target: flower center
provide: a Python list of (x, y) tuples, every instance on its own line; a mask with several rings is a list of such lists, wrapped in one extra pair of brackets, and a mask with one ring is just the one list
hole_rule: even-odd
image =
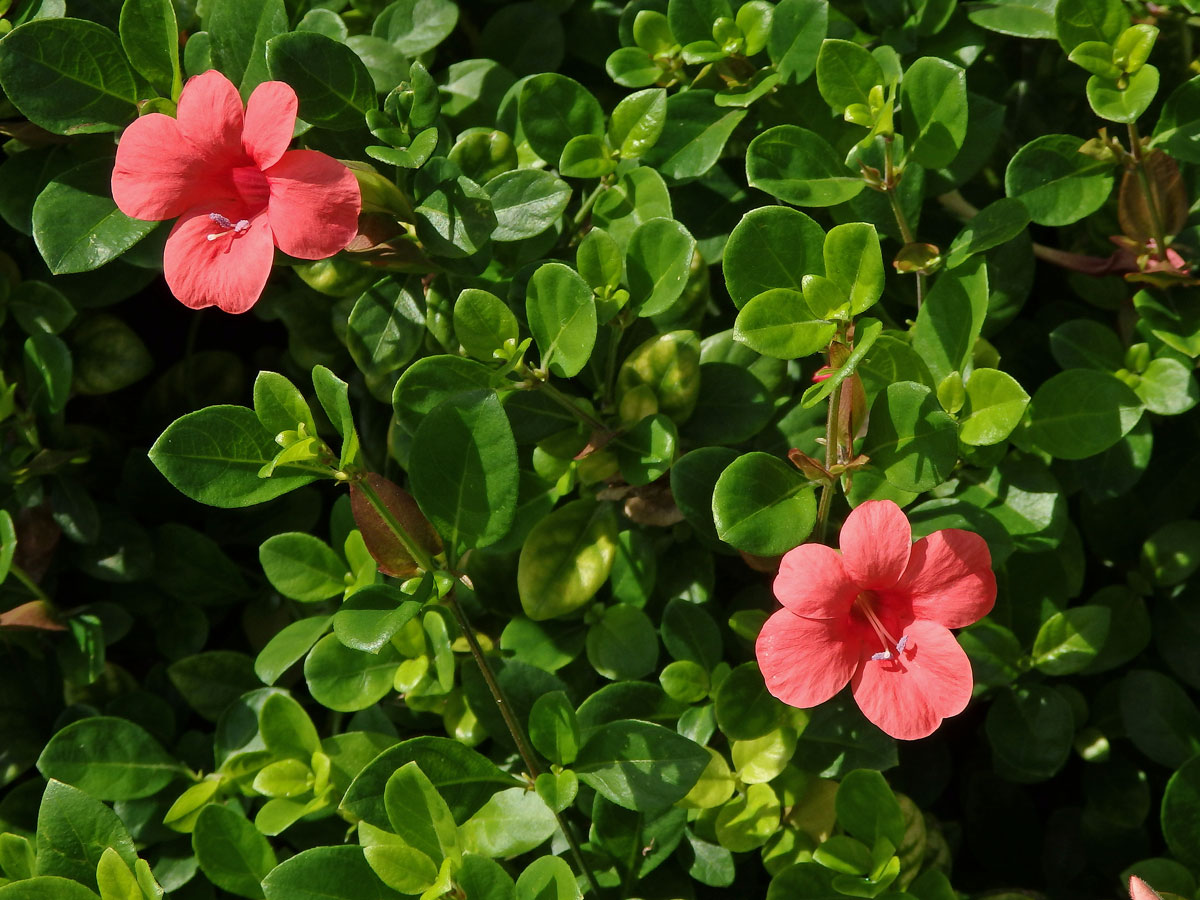
[(909, 640), (908, 635), (902, 635), (898, 640), (888, 631), (879, 618), (874, 608), (879, 599), (877, 594), (872, 591), (861, 591), (853, 603), (873, 630), (883, 646), (883, 650), (872, 655), (871, 660), (887, 661), (893, 658), (893, 646), (896, 653), (902, 652), (907, 647)]
[(233, 167), (231, 174), (234, 187), (249, 212), (256, 213), (266, 206), (270, 196), (270, 187), (266, 177), (256, 165)]
[(213, 212), (208, 214), (210, 219), (218, 226), (224, 230), (207, 234), (206, 239), (210, 242), (226, 235), (231, 235), (235, 238), (244, 234), (249, 230), (251, 222), (247, 219), (241, 219), (235, 223), (226, 217), (218, 213)]

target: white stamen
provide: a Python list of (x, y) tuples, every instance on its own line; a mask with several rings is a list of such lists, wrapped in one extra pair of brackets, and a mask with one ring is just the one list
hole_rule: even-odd
[(884, 661), (892, 659), (892, 652), (885, 650), (884, 651), (878, 652), (872, 655), (871, 659), (873, 660)]
[(904, 651), (908, 643), (909, 639), (908, 635), (903, 635), (896, 645), (896, 650), (900, 652)]

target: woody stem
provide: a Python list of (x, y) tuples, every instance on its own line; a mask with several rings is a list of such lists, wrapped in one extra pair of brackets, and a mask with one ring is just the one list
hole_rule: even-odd
[(1156, 246), (1153, 256), (1160, 260), (1166, 260), (1166, 236), (1157, 196), (1154, 191), (1146, 166), (1146, 158), (1139, 131), (1135, 122), (1128, 125), (1131, 153), (1135, 162), (1135, 168), (1150, 218)]

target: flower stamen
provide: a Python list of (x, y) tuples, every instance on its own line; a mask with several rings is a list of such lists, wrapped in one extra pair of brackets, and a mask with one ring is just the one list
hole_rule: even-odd
[(883, 650), (872, 655), (870, 659), (878, 661), (887, 661), (894, 657), (891, 647), (895, 648), (896, 654), (904, 651), (908, 644), (909, 639), (907, 635), (903, 635), (899, 640), (895, 639), (885, 627), (875, 612), (872, 604), (877, 599), (874, 593), (870, 591), (863, 591), (855, 598), (855, 604), (884, 646)]
[(213, 212), (208, 214), (209, 218), (216, 224), (225, 230), (207, 235), (206, 239), (211, 242), (222, 236), (229, 234), (239, 236), (247, 232), (250, 226), (250, 221), (247, 219), (241, 219), (235, 223), (226, 217), (218, 213)]

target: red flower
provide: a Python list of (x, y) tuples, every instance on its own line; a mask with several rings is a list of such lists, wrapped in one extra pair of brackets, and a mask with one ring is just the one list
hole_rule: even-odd
[(947, 528), (913, 543), (909, 521), (892, 501), (867, 501), (850, 513), (840, 533), (841, 553), (821, 544), (803, 544), (784, 555), (773, 588), (783, 607), (766, 621), (756, 643), (757, 658), (769, 692), (792, 706), (808, 708), (828, 700), (850, 682), (854, 698), (867, 718), (894, 738), (915, 739), (931, 734), (944, 718), (963, 711), (974, 687), (970, 662), (949, 629), (967, 626), (990, 612), (997, 590), (986, 542), (976, 534)]
[(287, 151), (296, 120), (297, 98), (292, 88), (283, 82), (264, 82), (254, 90), (245, 109), (234, 85), (221, 73), (211, 70), (188, 80), (178, 101), (178, 118), (152, 113), (130, 123), (119, 142), (111, 186), (117, 206), (129, 216), (151, 221), (180, 217), (166, 241), (163, 273), (173, 294), (189, 308), (215, 305), (232, 314), (247, 311), (260, 296), (272, 267), (275, 246), (295, 258), (323, 259), (346, 247), (356, 234), (361, 195), (355, 178), (345, 166), (325, 154), (308, 150)]

